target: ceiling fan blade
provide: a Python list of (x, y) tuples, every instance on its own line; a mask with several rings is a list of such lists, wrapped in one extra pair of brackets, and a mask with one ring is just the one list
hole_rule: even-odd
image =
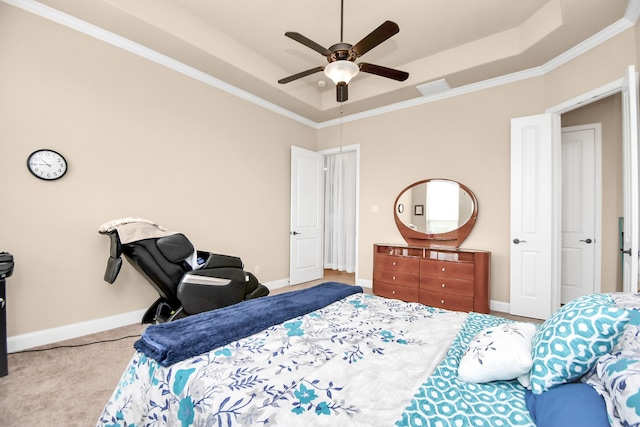
[(351, 50), (357, 54), (357, 56), (361, 56), (370, 50), (383, 42), (399, 32), (399, 28), (397, 24), (391, 21), (386, 21), (366, 36), (359, 42), (353, 46)]
[(298, 79), (315, 73), (321, 71), (323, 71), (324, 67), (319, 66), (314, 68), (313, 68), (290, 76), (282, 79), (278, 80), (278, 83), (283, 84), (285, 84)]
[(360, 71), (392, 79), (399, 81), (405, 81), (409, 77), (409, 73), (402, 71), (394, 69), (372, 64), (364, 63), (359, 63)]
[(285, 35), (286, 36), (312, 49), (325, 56), (331, 55), (331, 52), (326, 48), (313, 41), (302, 35), (296, 32), (286, 32)]

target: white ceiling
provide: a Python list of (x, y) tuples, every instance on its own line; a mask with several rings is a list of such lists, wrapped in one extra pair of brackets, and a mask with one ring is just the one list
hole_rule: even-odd
[[(344, 0), (344, 41), (353, 45), (386, 20), (395, 21), (401, 31), (357, 60), (407, 71), (411, 75), (404, 83), (361, 72), (349, 85), (349, 100), (342, 105), (345, 116), (421, 97), (417, 86), (444, 78), (453, 89), (543, 65), (624, 19), (627, 8), (638, 0), (450, 0)], [(278, 79), (327, 63), (321, 54), (283, 35), (287, 31), (297, 32), (327, 48), (340, 41), (340, 0), (311, 1), (277, 0), (82, 0), (39, 0), (43, 4), (131, 40), (316, 123), (334, 119), (340, 115), (333, 84), (320, 72), (284, 85), (276, 83)], [(11, 3), (22, 3), (30, 0), (2, 0)], [(323, 80), (328, 84), (323, 88), (317, 84)]]

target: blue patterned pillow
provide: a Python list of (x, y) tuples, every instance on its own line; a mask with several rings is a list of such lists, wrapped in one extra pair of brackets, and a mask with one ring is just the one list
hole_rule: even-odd
[(640, 351), (629, 350), (605, 355), (599, 359), (597, 369), (598, 374), (608, 393), (610, 399), (613, 405), (613, 417), (619, 421), (619, 425), (628, 426), (636, 426), (640, 425)]
[(552, 315), (540, 328), (533, 341), (533, 365), (531, 373), (531, 389), (534, 394), (539, 394), (556, 385), (573, 381), (581, 377), (594, 366), (599, 357), (609, 352), (620, 337), (629, 318), (629, 313), (624, 309), (614, 308), (612, 297), (602, 294), (594, 294), (578, 298), (565, 305)]

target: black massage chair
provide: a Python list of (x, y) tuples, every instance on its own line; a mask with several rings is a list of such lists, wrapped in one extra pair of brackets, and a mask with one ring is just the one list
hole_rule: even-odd
[(269, 295), (269, 289), (258, 282), (257, 278), (252, 274), (243, 270), (243, 262), (237, 257), (195, 250), (192, 244), (183, 234), (169, 231), (155, 223), (141, 218), (124, 218), (104, 223), (99, 229), (99, 233), (108, 236), (111, 242), (110, 253), (104, 277), (105, 282), (114, 283), (122, 264), (122, 253), (134, 267), (139, 272), (146, 278), (159, 294), (160, 298), (152, 304), (143, 316), (142, 323), (160, 323), (227, 306), (246, 300)]

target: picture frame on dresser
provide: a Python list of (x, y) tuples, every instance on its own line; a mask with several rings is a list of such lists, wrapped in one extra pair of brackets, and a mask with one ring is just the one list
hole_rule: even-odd
[[(477, 198), (469, 188), (455, 181), (443, 179), (428, 179), (410, 185), (401, 192), (394, 204), (394, 219), (406, 243), (402, 244), (386, 243), (374, 243), (373, 278), (373, 293), (380, 296), (457, 311), (489, 313), (491, 252), (485, 250), (465, 249), (459, 247), (470, 233), (477, 217), (478, 209)], [(437, 218), (429, 218), (429, 204), (442, 203), (436, 210), (453, 212), (450, 219), (440, 214)], [(423, 207), (422, 213), (424, 218), (418, 218), (418, 210), (404, 215), (397, 207), (406, 204)]]

